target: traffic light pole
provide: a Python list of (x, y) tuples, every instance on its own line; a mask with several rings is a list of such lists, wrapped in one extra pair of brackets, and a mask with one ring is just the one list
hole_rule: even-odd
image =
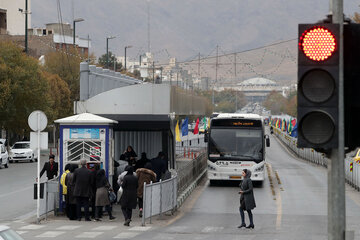
[(343, 41), (344, 43), (343, 34), (343, 0), (330, 0), (330, 3), (332, 14), (333, 23), (337, 23), (340, 25), (339, 58), (339, 86), (338, 90), (339, 102), (338, 117), (339, 115), (338, 138), (338, 148), (332, 149), (330, 157), (330, 162), (328, 165), (328, 240), (345, 240), (346, 222), (345, 193), (345, 188), (344, 155), (344, 80), (344, 58)]

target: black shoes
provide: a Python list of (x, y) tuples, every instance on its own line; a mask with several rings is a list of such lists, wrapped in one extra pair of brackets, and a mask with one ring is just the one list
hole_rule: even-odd
[(130, 221), (132, 220), (128, 219), (127, 219), (124, 224), (124, 226), (130, 226)]
[(245, 228), (251, 229), (250, 228), (254, 229), (254, 224), (250, 224), (250, 225)]
[(85, 221), (91, 221), (91, 219), (89, 218), (85, 218)]
[(116, 219), (116, 217), (112, 216), (110, 216), (109, 219), (110, 221)]
[(246, 227), (246, 225), (244, 224), (242, 224), (237, 227), (239, 228)]

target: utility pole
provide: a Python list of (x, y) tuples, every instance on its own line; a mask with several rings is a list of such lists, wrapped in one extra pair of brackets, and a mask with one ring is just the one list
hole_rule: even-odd
[(177, 87), (179, 86), (178, 81), (178, 77), (179, 73), (177, 69), (177, 75), (176, 79)]
[(154, 60), (152, 65), (153, 73), (153, 84), (155, 84), (155, 71)]
[(200, 70), (200, 53), (199, 51), (198, 60), (198, 78), (201, 82), (201, 76), (200, 73), (201, 75)]
[(238, 54), (234, 53), (234, 74), (236, 78), (237, 72), (236, 66), (237, 62), (237, 55)]
[(28, 54), (28, 0), (25, 0), (25, 53)]
[(163, 67), (160, 68), (161, 72), (161, 75), (160, 80), (162, 84), (163, 75), (162, 77), (163, 71)]
[(332, 15), (332, 22), (340, 24), (339, 61), (339, 106), (338, 113), (339, 117), (338, 136), (338, 148), (332, 149), (330, 156), (330, 162), (328, 168), (328, 240), (345, 240), (346, 228), (346, 218), (345, 195), (345, 182), (344, 159), (345, 155), (344, 150), (344, 80), (344, 73), (343, 36), (343, 0), (330, 0), (330, 4)]
[(218, 47), (219, 47), (217, 44), (216, 49), (216, 57), (215, 72), (215, 80), (212, 91), (212, 102), (213, 106), (215, 104), (214, 95), (214, 89), (216, 82), (217, 84), (218, 70)]

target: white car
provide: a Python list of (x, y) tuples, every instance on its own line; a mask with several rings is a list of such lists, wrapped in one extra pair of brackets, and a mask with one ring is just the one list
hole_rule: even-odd
[(10, 227), (4, 225), (0, 225), (0, 240), (24, 240), (20, 235), (11, 229), (10, 228)]
[(36, 151), (33, 151), (30, 147), (30, 142), (28, 141), (23, 141), (21, 142), (16, 142), (12, 147), (10, 151), (9, 158), (9, 162), (27, 161), (34, 162), (32, 161), (37, 161), (38, 158), (36, 154)]
[(4, 144), (0, 143), (0, 169), (2, 165), (3, 166), (6, 168), (8, 168), (8, 161), (9, 163), (8, 157), (8, 153), (6, 148)]

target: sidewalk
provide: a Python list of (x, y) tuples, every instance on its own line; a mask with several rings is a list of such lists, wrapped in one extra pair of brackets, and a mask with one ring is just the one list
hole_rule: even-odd
[(130, 223), (130, 227), (124, 226), (124, 218), (122, 214), (120, 205), (113, 205), (113, 214), (117, 219), (110, 221), (106, 212), (101, 220), (103, 221), (95, 222), (96, 221), (86, 222), (83, 217), (81, 221), (69, 221), (66, 216), (62, 215), (58, 216), (54, 216), (54, 214), (50, 214), (47, 219), (42, 220), (40, 224), (36, 224), (36, 216), (25, 221), (17, 221), (6, 223), (0, 223), (9, 226), (20, 234), (23, 238), (28, 240), (41, 238), (52, 239), (73, 239), (77, 238), (82, 239), (95, 238), (99, 239), (120, 238), (131, 238), (151, 230), (167, 225), (169, 221), (175, 218), (179, 213), (175, 211), (174, 215), (168, 214), (164, 214), (161, 216), (153, 216), (151, 225), (148, 218), (145, 226), (141, 226), (141, 219), (138, 214), (139, 213), (138, 209), (134, 209), (133, 212), (132, 222)]

